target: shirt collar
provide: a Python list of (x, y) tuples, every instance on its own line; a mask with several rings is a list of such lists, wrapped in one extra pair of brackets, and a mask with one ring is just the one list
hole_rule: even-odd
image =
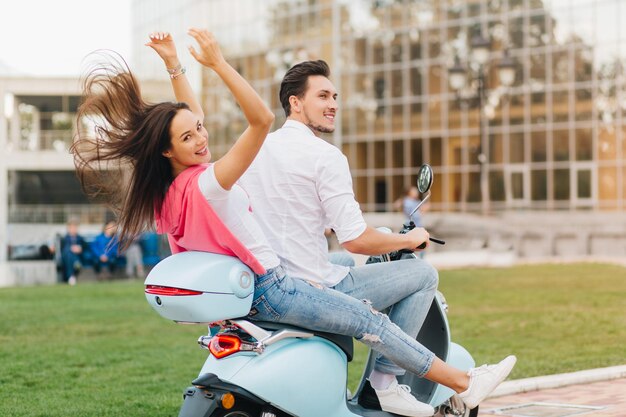
[(284, 124), (282, 128), (294, 128), (302, 132), (303, 133), (308, 134), (312, 136), (317, 137), (310, 128), (301, 122), (295, 120), (289, 119), (287, 119)]

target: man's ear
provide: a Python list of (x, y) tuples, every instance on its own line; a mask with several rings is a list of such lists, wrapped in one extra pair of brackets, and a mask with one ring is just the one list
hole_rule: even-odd
[(289, 101), (291, 108), (292, 111), (298, 113), (300, 113), (301, 109), (301, 105), (300, 101), (297, 96), (293, 95), (289, 97)]

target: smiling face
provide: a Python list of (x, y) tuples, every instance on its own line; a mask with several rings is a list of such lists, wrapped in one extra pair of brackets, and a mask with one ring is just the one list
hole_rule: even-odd
[(291, 96), (289, 100), (291, 105), (291, 112), (289, 119), (300, 121), (306, 125), (317, 135), (320, 133), (332, 133), (335, 129), (335, 118), (338, 107), (336, 99), (337, 93), (331, 81), (326, 77), (319, 75), (309, 76), (306, 90), (302, 98), (295, 96)]
[(201, 120), (193, 113), (188, 110), (184, 109), (178, 111), (172, 120), (170, 127), (170, 148), (162, 154), (169, 159), (175, 177), (187, 168), (191, 166), (209, 162), (211, 158), (211, 154), (208, 148), (208, 133), (204, 127)]

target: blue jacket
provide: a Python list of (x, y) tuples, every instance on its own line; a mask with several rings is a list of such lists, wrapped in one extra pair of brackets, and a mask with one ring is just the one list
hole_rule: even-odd
[[(91, 250), (95, 258), (98, 259), (101, 255), (105, 255), (111, 260), (112, 260), (118, 257), (118, 241), (116, 236), (107, 237), (104, 233), (99, 233), (91, 244)], [(112, 240), (113, 242), (109, 244)]]

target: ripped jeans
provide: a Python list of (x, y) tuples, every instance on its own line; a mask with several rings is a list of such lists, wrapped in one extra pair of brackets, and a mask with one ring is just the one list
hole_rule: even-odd
[[(353, 337), (369, 346), (383, 356), (376, 360), (375, 368), (381, 372), (399, 375), (408, 370), (422, 378), (430, 369), (435, 355), (392, 322), (387, 315), (378, 312), (375, 308), (386, 308), (406, 297), (406, 290), (392, 283), (386, 285), (391, 288), (398, 288), (398, 293), (405, 293), (401, 298), (391, 296), (391, 291), (380, 291), (383, 296), (380, 300), (373, 296), (364, 301), (337, 290), (313, 285), (303, 280), (289, 277), (280, 265), (255, 279), (254, 300), (248, 318), (254, 321), (269, 321), (293, 325), (313, 330), (340, 334)], [(366, 265), (368, 275), (381, 278), (383, 274), (390, 274), (389, 265), (394, 264), (394, 268), (416, 272), (415, 259), (390, 263)], [(437, 284), (436, 270), (433, 278), (430, 274), (428, 279), (413, 275), (413, 281), (420, 287), (424, 287), (423, 293), (432, 292), (424, 308), (428, 312)], [(347, 280), (360, 267), (352, 269), (349, 275), (342, 282)], [(360, 277), (352, 276), (355, 283)], [(357, 285), (354, 294), (359, 293)]]

